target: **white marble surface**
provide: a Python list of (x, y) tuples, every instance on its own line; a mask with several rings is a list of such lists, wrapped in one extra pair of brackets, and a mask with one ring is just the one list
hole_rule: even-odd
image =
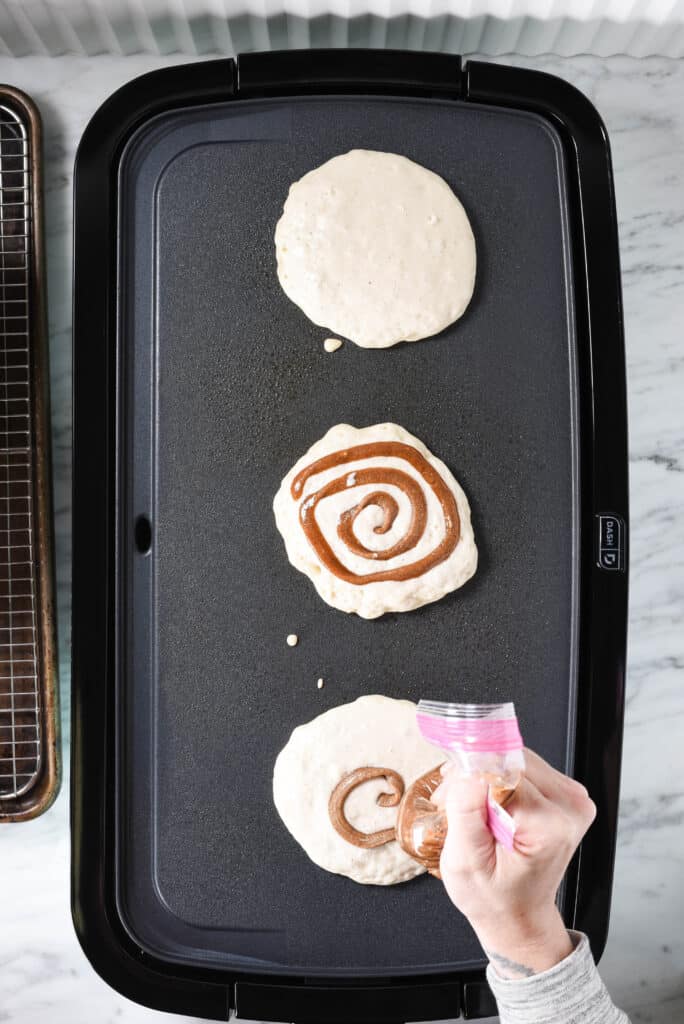
[[(620, 230), (626, 322), (631, 452), (632, 575), (628, 690), (620, 825), (610, 939), (600, 968), (615, 1001), (629, 1012), (633, 1022), (684, 1022), (684, 512), (684, 102), (684, 61), (585, 58), (537, 58), (532, 64), (572, 80), (592, 98), (606, 120), (612, 141)], [(108, 988), (91, 969), (75, 940), (69, 912), (68, 763), (62, 792), (54, 807), (38, 822), (0, 828), (0, 1020), (14, 1024), (102, 1024), (182, 1020), (137, 1007)], [(71, 178), (76, 143), (90, 114), (113, 89), (133, 76), (170, 62), (148, 57), (0, 59), (0, 80), (27, 90), (40, 104), (45, 126), (49, 299), (64, 751), (68, 757), (69, 659), (71, 252)]]

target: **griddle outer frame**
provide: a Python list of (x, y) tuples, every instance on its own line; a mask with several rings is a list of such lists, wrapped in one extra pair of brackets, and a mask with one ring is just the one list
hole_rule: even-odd
[[(531, 111), (549, 120), (562, 137), (568, 168), (580, 379), (581, 509), (580, 649), (575, 776), (587, 785), (598, 807), (597, 819), (569, 868), (563, 911), (566, 922), (587, 933), (598, 961), (607, 938), (616, 837), (623, 725), (627, 619), (628, 509), (627, 418), (623, 323), (615, 201), (609, 143), (605, 127), (593, 105), (569, 83), (541, 72), (461, 59), (453, 55), (371, 50), (323, 50), (254, 54), (169, 68), (144, 75), (121, 88), (98, 110), (85, 130), (76, 158), (74, 190), (74, 395), (72, 714), (71, 830), (72, 840), (72, 915), (78, 939), (96, 971), (124, 996), (155, 1009), (225, 1021), (233, 1010), (240, 1018), (302, 1022), (441, 1020), (462, 1013), (469, 1019), (495, 1014), (496, 1008), (482, 972), (351, 983), (264, 978), (182, 967), (151, 958), (131, 942), (117, 914), (114, 879), (115, 834), (114, 691), (116, 390), (117, 182), (119, 158), (131, 134), (152, 116), (189, 106), (264, 96), (336, 93), (436, 97)], [(616, 516), (622, 523), (621, 565), (615, 572), (602, 566), (599, 516)]]

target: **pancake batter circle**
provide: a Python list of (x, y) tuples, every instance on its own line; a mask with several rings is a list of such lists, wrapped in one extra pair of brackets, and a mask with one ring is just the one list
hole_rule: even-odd
[[(406, 854), (395, 840), (370, 849), (363, 849), (348, 842), (336, 832), (330, 820), (328, 803), (332, 792), (345, 774), (363, 766), (374, 765), (398, 772), (406, 787), (440, 762), (439, 752), (421, 737), (416, 724), (416, 705), (410, 701), (394, 699), (379, 695), (366, 695), (353, 702), (335, 707), (295, 729), (276, 760), (273, 779), (273, 797), (278, 812), (288, 830), (315, 864), (331, 872), (344, 875), (361, 884), (389, 885), (406, 881), (424, 873), (424, 867)], [(346, 799), (345, 816), (354, 827), (365, 833), (371, 833), (396, 826), (397, 807), (381, 807), (375, 800), (388, 788), (381, 777), (360, 784)]]
[(366, 150), (353, 150), (316, 167), (291, 186), (275, 234), (278, 279), (285, 293), (315, 323), (366, 348), (385, 348), (403, 341), (416, 341), (435, 335), (461, 317), (472, 298), (476, 268), (475, 238), (463, 206), (446, 182), (435, 173), (400, 155)]

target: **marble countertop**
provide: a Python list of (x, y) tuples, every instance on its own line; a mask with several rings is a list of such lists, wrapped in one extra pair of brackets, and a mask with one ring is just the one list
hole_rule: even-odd
[[(606, 121), (612, 144), (619, 220), (626, 328), (630, 428), (631, 518), (631, 586), (629, 663), (620, 821), (610, 937), (600, 970), (614, 999), (635, 1021), (661, 1023), (684, 1020), (684, 675), (684, 207), (684, 62), (658, 58), (509, 58), (567, 77), (591, 98)], [(138, 1007), (108, 988), (89, 966), (75, 938), (69, 912), (68, 758), (69, 748), (69, 611), (71, 407), (71, 193), (73, 161), (78, 139), (93, 110), (119, 85), (142, 72), (188, 58), (40, 58), (0, 59), (0, 80), (25, 90), (37, 101), (44, 119), (49, 310), (64, 778), (61, 794), (51, 810), (35, 822), (0, 828), (0, 1020), (17, 1024), (102, 1024), (183, 1020)]]

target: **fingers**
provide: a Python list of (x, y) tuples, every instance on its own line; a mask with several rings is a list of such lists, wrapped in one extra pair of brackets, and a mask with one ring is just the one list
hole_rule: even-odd
[(479, 776), (460, 776), (455, 775), (445, 778), (438, 789), (444, 790), (445, 802), (448, 814), (463, 815), (471, 812), (485, 809), (488, 786), (486, 780)]
[(529, 749), (525, 749), (525, 775), (543, 796), (561, 808), (572, 817), (577, 819), (578, 825), (584, 825), (582, 835), (594, 819), (596, 808), (585, 787), (580, 783), (556, 770), (537, 754)]
[(487, 826), (487, 814), (486, 810), (487, 784), (479, 777), (454, 778), (446, 779), (440, 787), (444, 800), (448, 824), (447, 834), (441, 860), (442, 874), (467, 870), (477, 870), (489, 865), (495, 852), (495, 842)]
[(554, 768), (537, 753), (527, 748), (524, 750), (525, 768), (525, 774), (547, 798), (562, 802), (566, 802), (569, 789), (569, 785), (573, 781)]
[(555, 844), (559, 842), (561, 836), (568, 831), (566, 817), (563, 811), (543, 794), (529, 778), (523, 776), (514, 793), (506, 805), (506, 811), (514, 820), (516, 829), (514, 844), (518, 851), (528, 853), (539, 850), (550, 843)]
[(550, 802), (529, 777), (523, 775), (518, 785), (506, 805), (506, 811), (515, 818), (516, 822), (524, 820), (528, 821), (540, 819), (549, 812)]
[(478, 777), (475, 772), (472, 776), (464, 773), (463, 765), (449, 759), (439, 766), (439, 774), (441, 775), (442, 781), (430, 797), (430, 801), (441, 807), (445, 805), (447, 792), (455, 780), (459, 780)]
[(443, 807), (446, 801), (446, 782), (443, 780), (430, 797), (430, 801), (439, 808)]
[(561, 855), (567, 863), (593, 820), (595, 809), (593, 803), (586, 797), (586, 805), (576, 805), (564, 795), (563, 802), (558, 799), (547, 797), (529, 777), (524, 776), (506, 808), (516, 823), (515, 846), (522, 853), (540, 853), (544, 851), (550, 856)]
[[(563, 852), (569, 858), (594, 820), (596, 809), (583, 786), (559, 772), (531, 750), (525, 750), (525, 773), (505, 809), (516, 821), (516, 848), (526, 852), (546, 850)], [(487, 784), (479, 777), (464, 777), (448, 768), (443, 771), (443, 781), (432, 796), (431, 801), (446, 810), (449, 827), (443, 854), (442, 872), (476, 869), (496, 861), (495, 843), (486, 823)]]

